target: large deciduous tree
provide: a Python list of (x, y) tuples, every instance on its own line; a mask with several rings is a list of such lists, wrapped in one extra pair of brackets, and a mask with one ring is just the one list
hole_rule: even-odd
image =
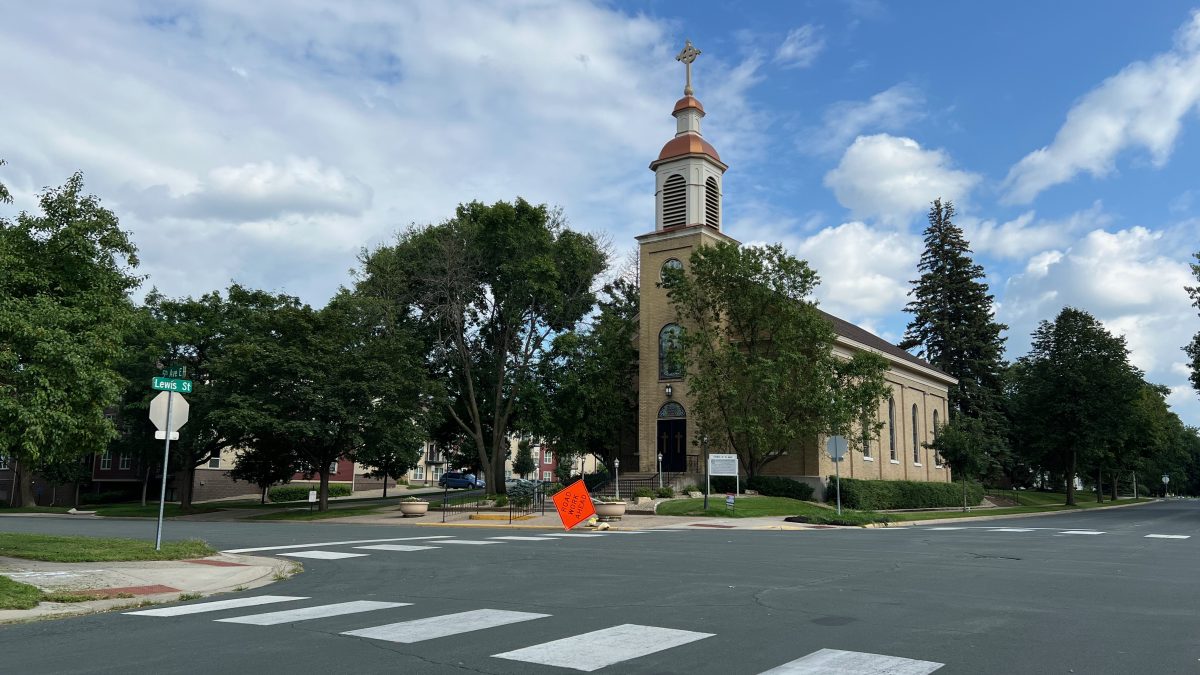
[[(138, 262), (135, 247), (115, 216), (94, 196), (84, 194), (82, 174), (75, 174), (61, 187), (46, 190), (39, 198), (40, 214), (20, 213), (14, 222), (0, 217), (0, 454), (12, 458), (19, 475), (19, 492), (22, 504), (34, 504), (30, 477), (39, 464), (67, 464), (85, 453), (100, 452), (115, 435), (113, 424), (105, 417), (106, 408), (117, 401), (124, 383), (116, 367), (125, 334), (133, 321), (134, 311), (128, 296), (142, 281), (133, 271)], [(0, 202), (9, 202), (9, 192), (0, 185)]]
[(430, 361), (443, 387), (439, 396), (441, 408), (460, 430), (465, 447), (475, 451), (490, 488), (502, 494), (505, 462), (509, 453), (509, 435), (526, 411), (521, 401), (535, 396), (540, 383), (539, 365), (554, 335), (569, 331), (596, 304), (592, 286), (605, 265), (605, 255), (596, 238), (567, 229), (561, 214), (519, 199), (514, 203), (500, 202), (490, 205), (474, 202), (460, 206), (453, 218), (439, 225), (407, 230), (395, 244), (365, 254), (360, 292), (389, 300), (397, 307), (421, 319), (431, 343)]
[[(1200, 331), (1199, 330), (1184, 350), (1190, 358), (1191, 373), (1190, 380), (1194, 388), (1200, 395)], [(1195, 309), (1200, 310), (1200, 283), (1193, 287), (1185, 287)], [(1194, 263), (1190, 265), (1193, 276), (1200, 282), (1200, 265)], [(1200, 252), (1196, 252), (1193, 257), (1200, 263)]]
[[(993, 296), (989, 292), (983, 267), (973, 261), (969, 244), (962, 231), (953, 221), (955, 210), (952, 202), (936, 199), (928, 214), (929, 224), (924, 233), (925, 248), (919, 264), (920, 277), (912, 282), (911, 299), (905, 308), (912, 316), (900, 346), (917, 354), (959, 381), (949, 390), (949, 409), (951, 417), (962, 415), (981, 421), (974, 429), (998, 440), (1004, 437), (1004, 342), (1002, 331), (1007, 327), (994, 320)], [(985, 442), (994, 453), (995, 443)]]
[(856, 446), (878, 434), (879, 426), (873, 415), (888, 391), (885, 381), (886, 361), (876, 354), (861, 352), (846, 360), (834, 354), (834, 328), (809, 298), (819, 279), (806, 262), (787, 254), (781, 246), (745, 247), (725, 243), (697, 248), (691, 255), (688, 271), (665, 269), (664, 284), (684, 329), (679, 350), (667, 357), (680, 359), (693, 402), (691, 416), (699, 422), (699, 433), (737, 453), (742, 467), (751, 478), (785, 453), (815, 442), (820, 434), (843, 434)]
[(1112, 440), (1129, 420), (1140, 374), (1130, 365), (1124, 338), (1110, 334), (1094, 317), (1083, 311), (1068, 307), (1060, 312), (1053, 322), (1042, 321), (1033, 334), (1030, 353), (1018, 360), (1013, 380), (1013, 422), (1027, 449), (1038, 457), (1039, 465), (1065, 480), (1068, 505), (1075, 505), (1075, 479), (1081, 470), (1103, 467)]

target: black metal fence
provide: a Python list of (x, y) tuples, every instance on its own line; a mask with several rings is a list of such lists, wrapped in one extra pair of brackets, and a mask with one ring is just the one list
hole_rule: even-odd
[(439, 507), (441, 511), (442, 523), (446, 522), (447, 514), (479, 513), (482, 509), (485, 502), (486, 493), (484, 489), (468, 490), (451, 490), (447, 488), (444, 491), (442, 501)]
[(510, 525), (516, 519), (536, 514), (545, 515), (546, 509), (546, 500), (545, 486), (539, 483), (533, 488), (532, 493), (508, 495), (508, 512)]

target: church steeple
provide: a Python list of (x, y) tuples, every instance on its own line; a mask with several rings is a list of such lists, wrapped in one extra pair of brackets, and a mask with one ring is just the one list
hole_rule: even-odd
[(700, 122), (705, 114), (702, 104), (695, 98), (691, 80), (691, 65), (701, 52), (688, 40), (684, 48), (676, 58), (686, 66), (684, 96), (676, 102), (672, 113), (677, 122), (676, 136), (664, 145), (657, 159), (650, 164), (650, 169), (656, 172), (656, 231), (687, 225), (705, 225), (719, 230), (721, 217), (721, 179), (727, 167), (721, 160), (714, 147), (704, 139), (700, 130)]

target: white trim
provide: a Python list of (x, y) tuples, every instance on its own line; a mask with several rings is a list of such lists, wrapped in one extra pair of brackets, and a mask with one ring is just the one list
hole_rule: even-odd
[(900, 464), (900, 461), (895, 459), (890, 459), (889, 462), (891, 464)]
[(864, 460), (862, 461), (867, 461), (874, 462), (875, 458), (871, 456), (867, 455), (864, 455), (862, 459)]
[(913, 466), (917, 467), (921, 467), (925, 466), (921, 463), (914, 462), (913, 465)]

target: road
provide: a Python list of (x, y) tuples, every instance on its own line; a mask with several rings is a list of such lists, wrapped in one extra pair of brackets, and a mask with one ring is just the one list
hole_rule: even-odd
[[(0, 671), (18, 673), (226, 673), (391, 672), (446, 673), (760, 673), (791, 664), (777, 673), (939, 673), (1194, 673), (1200, 670), (1200, 575), (1200, 502), (1179, 500), (1134, 507), (1029, 518), (905, 528), (786, 531), (657, 530), (557, 538), (545, 531), (355, 525), (324, 523), (167, 523), (172, 538), (203, 537), (222, 550), (279, 547), (253, 553), (302, 561), (305, 573), (268, 587), (182, 604), (212, 611), (164, 616), (115, 613), (0, 628)], [(2, 518), (0, 530), (128, 536), (153, 534), (153, 522)], [(208, 602), (267, 596), (281, 597), (274, 603), (215, 609)]]

